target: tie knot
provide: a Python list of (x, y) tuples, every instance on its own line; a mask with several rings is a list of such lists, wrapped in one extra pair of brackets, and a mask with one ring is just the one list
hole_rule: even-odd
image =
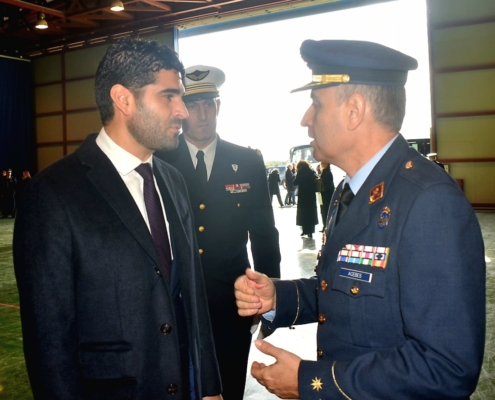
[(341, 203), (344, 203), (345, 205), (349, 205), (349, 204), (352, 200), (354, 196), (349, 184), (347, 182), (344, 186), (341, 196)]
[(139, 173), (143, 178), (146, 182), (147, 181), (153, 180), (153, 175), (151, 167), (152, 166), (148, 163), (141, 163), (137, 168), (136, 166), (135, 171)]
[(199, 150), (196, 155), (196, 158), (199, 160), (204, 160), (204, 152), (200, 150)]

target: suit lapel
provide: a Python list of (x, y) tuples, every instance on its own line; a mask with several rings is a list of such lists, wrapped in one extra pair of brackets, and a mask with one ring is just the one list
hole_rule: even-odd
[(135, 202), (118, 172), (108, 158), (95, 143), (96, 135), (91, 135), (80, 147), (77, 151), (78, 156), (82, 163), (90, 167), (87, 173), (88, 178), (105, 199), (122, 221), (129, 231), (155, 262), (160, 267), (160, 262), (149, 230)]

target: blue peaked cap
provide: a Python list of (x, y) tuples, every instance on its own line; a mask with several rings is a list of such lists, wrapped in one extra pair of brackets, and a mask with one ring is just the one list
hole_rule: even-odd
[(310, 83), (291, 92), (295, 92), (310, 89), (316, 89), (344, 84), (354, 84), (388, 86), (404, 86), (407, 80), (408, 71), (416, 69), (418, 65), (417, 60), (401, 52), (373, 42), (344, 40), (307, 40), (302, 43), (300, 51), (303, 59), (312, 71), (313, 79)]

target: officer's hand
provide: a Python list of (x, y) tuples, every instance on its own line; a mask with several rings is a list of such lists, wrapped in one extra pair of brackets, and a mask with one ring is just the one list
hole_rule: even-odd
[(206, 400), (223, 400), (223, 397), (220, 395), (216, 395), (218, 396), (210, 396), (204, 397), (201, 399)]
[(266, 275), (253, 271), (248, 268), (245, 275), (238, 278), (235, 283), (235, 292), (236, 302), (238, 309), (239, 316), (251, 316), (257, 314), (262, 314), (275, 308), (276, 302), (276, 294), (275, 287), (271, 280)]
[(268, 391), (275, 394), (279, 397), (285, 399), (299, 399), (298, 380), (298, 371), (301, 360), (298, 356), (285, 350), (278, 348), (263, 340), (256, 340), (255, 345), (260, 351), (268, 355), (273, 356), (277, 361), (273, 364), (267, 367), (264, 363), (253, 362), (251, 369), (252, 376), (262, 385), (266, 387)]

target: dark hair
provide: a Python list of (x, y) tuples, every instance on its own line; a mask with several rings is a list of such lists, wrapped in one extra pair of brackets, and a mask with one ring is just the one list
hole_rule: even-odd
[(306, 169), (304, 168), (310, 169), (310, 165), (307, 161), (303, 160), (300, 160), (297, 164), (296, 168), (298, 172), (299, 171), (302, 169)]
[(110, 90), (115, 84), (120, 84), (130, 90), (133, 94), (138, 95), (139, 89), (155, 82), (156, 75), (161, 69), (174, 70), (180, 73), (183, 80), (185, 75), (184, 67), (176, 52), (167, 46), (162, 46), (155, 41), (145, 41), (129, 38), (124, 38), (111, 45), (99, 65), (95, 77), (95, 97), (102, 124), (106, 125), (113, 119), (114, 113), (113, 102), (110, 96)]
[(360, 93), (370, 105), (372, 113), (376, 121), (385, 127), (390, 129), (395, 132), (399, 132), (401, 128), (405, 115), (406, 97), (405, 88), (402, 86), (385, 86), (363, 85), (346, 85), (338, 85), (337, 96), (337, 101), (341, 104), (349, 98), (353, 93)]

